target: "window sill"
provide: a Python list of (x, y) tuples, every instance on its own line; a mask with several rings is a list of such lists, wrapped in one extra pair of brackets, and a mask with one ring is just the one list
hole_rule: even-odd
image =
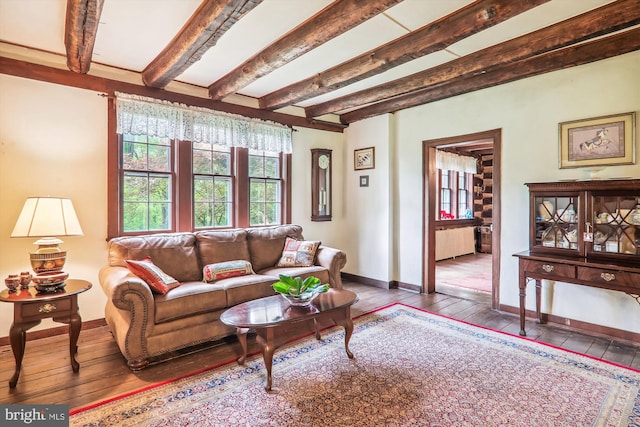
[(436, 220), (435, 225), (436, 229), (443, 229), (458, 228), (472, 226), (477, 226), (481, 225), (482, 221), (480, 218), (473, 218), (471, 219), (464, 219), (442, 220)]

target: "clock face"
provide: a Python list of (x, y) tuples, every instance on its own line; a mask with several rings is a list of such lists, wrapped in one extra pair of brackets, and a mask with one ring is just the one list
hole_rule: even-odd
[(329, 165), (330, 161), (328, 156), (326, 155), (320, 155), (318, 159), (318, 166), (323, 169), (327, 169)]

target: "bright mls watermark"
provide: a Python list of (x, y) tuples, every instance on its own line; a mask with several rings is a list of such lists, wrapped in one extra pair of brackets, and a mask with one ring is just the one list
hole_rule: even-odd
[(69, 427), (69, 405), (40, 405), (18, 404), (8, 405), (4, 404), (0, 404), (0, 425), (4, 427), (19, 426), (59, 427)]

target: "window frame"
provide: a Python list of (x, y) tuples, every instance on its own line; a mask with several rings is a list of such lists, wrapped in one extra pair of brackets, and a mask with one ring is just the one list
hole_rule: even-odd
[[(248, 148), (231, 147), (232, 201), (232, 218), (231, 225), (227, 227), (217, 227), (195, 228), (193, 186), (193, 179), (196, 174), (193, 173), (193, 145), (190, 141), (172, 140), (172, 187), (171, 204), (172, 208), (170, 230), (144, 230), (129, 232), (123, 232), (122, 204), (123, 178), (123, 137), (117, 133), (115, 98), (110, 97), (108, 105), (107, 178), (107, 239), (120, 236), (183, 232), (239, 228), (255, 228), (264, 226), (249, 226), (249, 193), (248, 158), (249, 152)], [(279, 160), (281, 187), (280, 200), (280, 224), (291, 224), (291, 172), (291, 154), (279, 153)]]
[[(449, 201), (451, 210), (449, 213), (454, 216), (454, 220), (441, 218), (442, 202), (442, 192), (444, 189), (442, 186), (444, 171), (440, 169), (437, 169), (438, 177), (436, 193), (437, 196), (436, 201), (437, 210), (436, 215), (436, 221), (441, 221), (445, 222), (452, 221), (472, 220), (475, 218), (459, 218), (459, 194), (460, 190), (459, 181), (459, 176), (460, 172), (454, 171), (447, 171), (449, 187), (445, 187), (449, 190)], [(467, 208), (472, 210), (474, 214), (474, 198), (472, 188), (474, 174), (468, 173), (464, 173), (466, 186), (466, 198)]]

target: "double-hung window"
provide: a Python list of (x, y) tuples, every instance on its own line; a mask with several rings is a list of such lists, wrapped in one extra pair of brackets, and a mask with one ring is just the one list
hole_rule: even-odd
[(473, 174), (464, 172), (445, 170), (439, 170), (440, 180), (439, 203), (439, 219), (466, 219), (472, 217), (473, 201), (470, 189), (473, 177)]
[(200, 143), (193, 143), (193, 194), (194, 216), (194, 228), (231, 227), (233, 223), (233, 195), (232, 154), (230, 149), (226, 147)]
[(461, 155), (441, 150), (436, 150), (436, 166), (438, 170), (439, 182), (437, 197), (439, 220), (450, 219), (468, 219), (472, 218), (473, 204), (473, 195), (471, 191), (473, 176), (477, 171), (477, 161), (474, 157)]
[(282, 191), (281, 168), (279, 156), (276, 154), (261, 153), (250, 149), (249, 154), (248, 171), (250, 191), (249, 206), (249, 225), (252, 226), (280, 224), (282, 206)]
[(109, 120), (116, 123), (109, 128), (117, 130), (109, 135), (108, 174), (108, 238), (123, 235), (272, 225), (287, 223), (291, 217), (291, 129), (279, 125), (197, 109), (193, 111), (180, 105), (138, 99), (125, 99), (110, 108)]
[(442, 217), (452, 213), (451, 208), (451, 197), (450, 178), (450, 174), (448, 170), (444, 170), (439, 174), (441, 175), (440, 196), (440, 211), (441, 219), (443, 219)]
[(123, 232), (160, 231), (171, 229), (173, 224), (173, 178), (174, 174), (173, 163), (174, 153), (172, 141), (166, 138), (150, 137), (143, 135), (127, 135), (122, 136), (122, 165), (121, 169), (122, 185), (121, 211)]

